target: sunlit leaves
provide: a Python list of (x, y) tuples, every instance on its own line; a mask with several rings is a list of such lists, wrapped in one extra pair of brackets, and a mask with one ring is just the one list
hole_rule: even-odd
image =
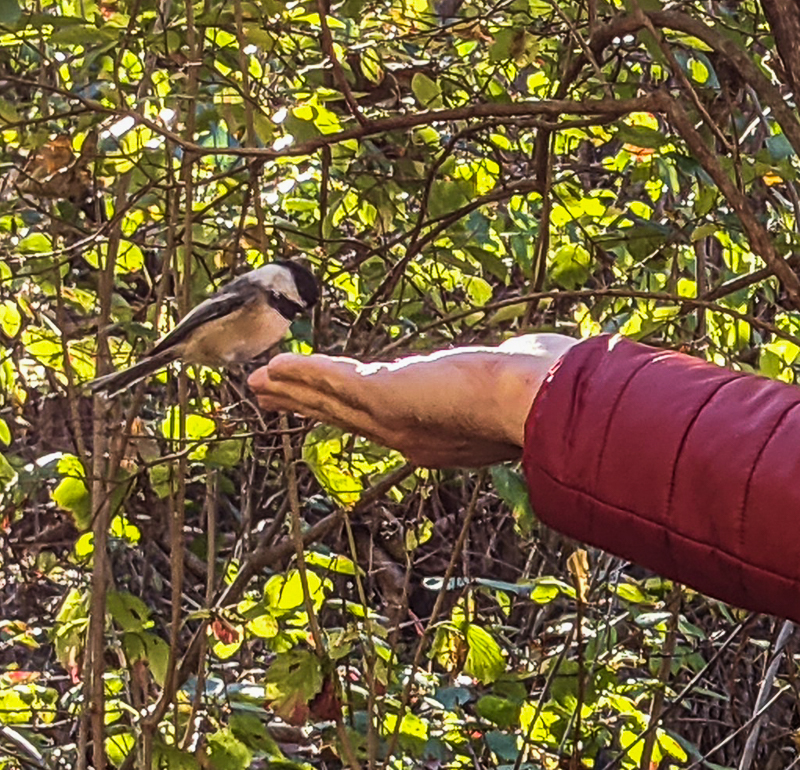
[(344, 451), (349, 437), (340, 430), (322, 424), (308, 433), (303, 450), (303, 459), (311, 468), (317, 478), (332, 497), (345, 504), (353, 504), (358, 500), (364, 487), (363, 477), (386, 473), (404, 461), (399, 453), (383, 450), (362, 439), (353, 439), (355, 451)]
[(326, 572), (332, 572), (349, 575), (355, 575), (357, 571), (357, 567), (353, 561), (347, 557), (341, 555), (327, 554), (314, 551), (305, 553), (305, 560), (308, 565), (319, 567)]
[(800, 354), (800, 346), (783, 339), (778, 339), (762, 346), (759, 361), (759, 369), (764, 375), (790, 382), (794, 382), (794, 374), (791, 366), (797, 359)]
[[(210, 437), (214, 434), (216, 426), (213, 420), (203, 414), (194, 413), (186, 415), (185, 424), (186, 437), (190, 439), (197, 440)], [(175, 440), (180, 438), (180, 431), (181, 419), (179, 409), (175, 406), (169, 413), (162, 423), (161, 427), (162, 435), (166, 438)]]
[(490, 632), (481, 626), (467, 621), (456, 612), (451, 623), (447, 623), (438, 629), (431, 654), (450, 671), (462, 671), (484, 684), (490, 684), (500, 676), (505, 668), (505, 660), (501, 648)]
[(135, 737), (131, 732), (127, 732), (116, 733), (108, 737), (105, 742), (105, 748), (109, 761), (116, 767), (122, 765), (128, 755), (135, 745)]
[(91, 505), (90, 494), (85, 481), (85, 473), (83, 467), (78, 458), (72, 455), (63, 455), (58, 462), (58, 471), (62, 478), (59, 484), (52, 492), (52, 497), (55, 503), (72, 514), (76, 525), (80, 529), (87, 529), (91, 524)]
[(61, 664), (70, 674), (75, 682), (79, 679), (79, 664), (82, 654), (89, 621), (88, 614), (88, 597), (85, 593), (73, 588), (66, 595), (56, 616), (53, 628), (53, 637), (56, 655)]
[(412, 713), (405, 713), (399, 723), (395, 714), (387, 714), (380, 728), (386, 737), (398, 732), (400, 745), (413, 756), (421, 756), (428, 740), (429, 730), (428, 722)]
[(4, 334), (8, 337), (14, 337), (19, 333), (22, 323), (22, 318), (18, 307), (12, 300), (4, 300), (0, 305), (0, 326)]
[[(268, 581), (264, 590), (264, 597), (274, 615), (282, 615), (304, 605), (303, 581), (298, 570), (292, 570), (286, 576), (276, 575)], [(306, 575), (309, 597), (315, 610), (319, 610), (324, 600), (326, 591), (330, 586), (329, 581), (321, 578), (314, 572), (308, 571)]]
[(252, 755), (250, 751), (233, 733), (230, 729), (224, 729), (207, 736), (208, 760), (212, 767), (222, 770), (244, 770), (250, 766), (252, 759)]
[(551, 257), (550, 277), (553, 282), (567, 289), (573, 289), (581, 285), (587, 280), (592, 262), (591, 256), (584, 247), (577, 245), (560, 247)]

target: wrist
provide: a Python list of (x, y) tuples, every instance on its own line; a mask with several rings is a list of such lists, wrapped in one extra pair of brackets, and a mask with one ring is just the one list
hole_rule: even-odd
[(558, 334), (529, 334), (509, 340), (498, 349), (511, 358), (507, 365), (502, 367), (497, 390), (497, 414), (501, 415), (501, 428), (506, 441), (520, 448), (524, 447), (525, 425), (536, 395), (551, 369), (566, 352), (581, 341)]

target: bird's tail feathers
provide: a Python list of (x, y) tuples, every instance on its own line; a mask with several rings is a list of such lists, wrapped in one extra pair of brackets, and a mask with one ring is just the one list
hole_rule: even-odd
[(174, 355), (146, 358), (134, 365), (123, 370), (96, 378), (86, 384), (91, 393), (105, 393), (108, 397), (112, 397), (129, 388), (141, 380), (161, 369), (175, 359)]

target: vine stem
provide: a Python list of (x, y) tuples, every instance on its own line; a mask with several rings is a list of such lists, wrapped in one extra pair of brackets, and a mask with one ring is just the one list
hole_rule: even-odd
[(478, 474), (475, 485), (464, 519), (459, 535), (454, 545), (452, 555), (444, 575), (441, 589), (438, 594), (428, 622), (417, 645), (413, 659), (402, 694), (400, 706), (394, 731), (390, 740), (382, 770), (387, 769), (397, 747), (402, 721), (409, 704), (416, 671), (419, 667), (427, 640), (432, 632), (443, 606), (448, 587), (469, 534), (469, 529), (477, 507), (478, 498), (487, 476), (487, 469), (481, 469)]
[[(89, 715), (94, 770), (104, 770), (106, 766), (105, 740), (105, 708), (104, 671), (106, 600), (108, 584), (112, 577), (108, 547), (108, 535), (112, 512), (111, 493), (126, 443), (122, 435), (115, 446), (110, 442), (108, 427), (114, 409), (102, 397), (94, 396), (91, 495), (94, 569), (92, 573), (89, 623), (85, 664), (88, 674), (84, 690), (85, 710)], [(117, 226), (109, 239), (107, 257), (99, 278), (98, 297), (100, 305), (97, 353), (101, 371), (110, 369), (110, 353), (108, 345), (115, 268), (122, 231)], [(121, 178), (115, 201), (115, 210), (119, 210), (124, 206), (130, 175)]]
[[(184, 534), (186, 491), (186, 480), (188, 473), (188, 456), (182, 452), (177, 459), (177, 467), (172, 463), (171, 483), (175, 489), (175, 495), (170, 497), (169, 512), (171, 599), (171, 635), (166, 677), (162, 691), (153, 709), (142, 722), (142, 767), (149, 770), (153, 767), (153, 747), (155, 735), (170, 706), (178, 686), (178, 667), (182, 621), (184, 570)], [(185, 209), (183, 218), (182, 251), (177, 247), (179, 242), (175, 237), (178, 196), (175, 197), (176, 208), (171, 219), (168, 240), (171, 247), (167, 256), (172, 258), (172, 269), (179, 289), (180, 307), (183, 316), (189, 311), (193, 260), (193, 209), (194, 187), (193, 173), (196, 155), (187, 151), (181, 160), (180, 177)], [(184, 134), (189, 141), (193, 140), (196, 124), (196, 96), (198, 91), (199, 65), (202, 61), (202, 38), (195, 26), (194, 7), (190, 2), (186, 7), (186, 29), (189, 62), (186, 95)], [(178, 379), (178, 410), (177, 433), (181, 447), (186, 443), (186, 416), (188, 401), (188, 383), (186, 371), (182, 369)]]
[[(291, 442), (287, 415), (283, 413), (280, 418), (280, 426), (282, 433), (282, 444), (284, 456), (286, 481), (291, 513), (291, 532), (304, 601), (316, 654), (324, 665), (328, 661), (324, 639), (314, 607), (314, 603), (309, 588), (307, 570), (304, 555), (305, 548), (300, 511), (300, 503), (293, 449)], [(345, 761), (352, 770), (361, 770), (360, 766), (340, 713), (338, 713), (336, 719), (337, 732), (345, 757)]]
[(769, 664), (765, 675), (762, 680), (753, 710), (753, 722), (751, 730), (747, 738), (739, 765), (737, 770), (749, 770), (752, 764), (759, 741), (760, 732), (766, 717), (766, 707), (768, 703), (768, 695), (774, 683), (780, 665), (784, 658), (784, 649), (795, 629), (794, 623), (786, 619), (782, 624), (773, 652), (773, 657)]
[[(661, 719), (664, 706), (665, 695), (670, 675), (673, 657), (677, 641), (682, 591), (680, 585), (674, 585), (666, 604), (670, 612), (670, 617), (667, 624), (665, 640), (662, 649), (662, 656), (657, 677), (658, 687), (654, 695), (649, 714), (648, 724), (657, 724)], [(645, 737), (640, 764), (641, 770), (649, 770), (653, 751), (657, 738), (657, 731), (653, 730)]]

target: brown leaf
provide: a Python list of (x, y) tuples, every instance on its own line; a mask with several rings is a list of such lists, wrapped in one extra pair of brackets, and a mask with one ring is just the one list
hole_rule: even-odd
[(567, 564), (572, 580), (580, 601), (584, 603), (587, 601), (589, 585), (589, 565), (587, 552), (583, 549), (578, 549), (568, 557)]

